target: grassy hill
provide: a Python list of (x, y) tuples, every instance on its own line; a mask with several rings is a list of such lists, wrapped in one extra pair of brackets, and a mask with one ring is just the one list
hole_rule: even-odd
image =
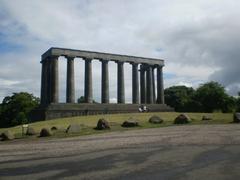
[[(125, 128), (121, 127), (122, 122), (130, 118), (137, 119), (140, 125), (139, 129), (144, 128), (152, 128), (169, 126), (173, 126), (173, 120), (181, 113), (171, 112), (163, 112), (159, 113), (136, 113), (120, 114), (102, 115), (98, 115), (84, 116), (67, 118), (57, 119), (45, 121), (36, 122), (28, 125), (34, 128), (38, 132), (40, 132), (41, 128), (50, 128), (54, 126), (60, 129), (53, 137), (66, 137), (76, 135), (84, 135), (88, 134), (108, 132), (117, 131), (122, 131), (126, 130), (135, 129), (137, 128)], [(213, 113), (209, 114), (205, 113), (186, 113), (192, 120), (191, 124), (226, 124), (232, 122), (232, 113)], [(99, 131), (92, 129), (96, 126), (97, 122), (100, 118), (104, 118), (108, 120), (111, 126), (111, 130), (103, 131)], [(80, 133), (76, 134), (71, 134), (71, 135), (64, 133), (65, 129), (71, 124), (82, 124), (83, 129)], [(20, 138), (22, 135), (22, 126), (17, 126), (10, 128), (4, 128), (0, 129), (0, 133), (4, 131), (9, 130), (16, 134), (16, 137)], [(148, 119), (153, 115), (157, 115), (164, 119), (164, 123), (157, 125), (148, 123)], [(209, 121), (202, 121), (202, 116), (204, 115), (210, 116), (213, 119)]]

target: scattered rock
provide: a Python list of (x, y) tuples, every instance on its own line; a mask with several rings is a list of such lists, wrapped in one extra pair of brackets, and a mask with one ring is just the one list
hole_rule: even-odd
[(103, 118), (99, 119), (99, 120), (97, 124), (97, 127), (95, 129), (99, 130), (110, 129), (110, 125), (109, 125), (108, 121)]
[(160, 124), (163, 123), (163, 118), (162, 120), (159, 116), (153, 115), (155, 116), (150, 117), (149, 122), (150, 123), (156, 124)]
[(205, 120), (209, 121), (207, 120), (212, 120), (212, 118), (208, 116), (204, 115), (202, 118), (203, 122)]
[(52, 136), (52, 132), (47, 128), (43, 128), (40, 133), (40, 137), (45, 137)]
[(32, 127), (28, 127), (26, 133), (26, 135), (33, 136), (31, 135), (36, 135), (37, 134), (34, 128)]
[(8, 140), (12, 140), (16, 138), (15, 137), (13, 133), (11, 131), (7, 130), (8, 131), (3, 132), (1, 135), (2, 140), (4, 141)]
[(55, 126), (54, 125), (51, 129), (51, 131), (55, 131), (59, 129)]
[(191, 121), (189, 117), (185, 114), (179, 114), (181, 115), (177, 116), (174, 122), (174, 124), (186, 124), (190, 122)]
[(77, 124), (72, 124), (70, 125), (69, 125), (66, 131), (66, 133), (79, 133), (80, 132), (82, 128), (81, 125)]
[(136, 122), (138, 121), (130, 118), (129, 120), (123, 122), (122, 127), (134, 127), (139, 126), (138, 122)]
[(236, 123), (240, 123), (240, 113), (234, 113), (233, 118), (233, 122)]

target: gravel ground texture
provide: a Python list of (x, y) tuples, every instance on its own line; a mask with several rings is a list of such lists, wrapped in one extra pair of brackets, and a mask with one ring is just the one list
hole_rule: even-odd
[(185, 179), (240, 179), (240, 125), (236, 124), (229, 124), (227, 125), (199, 125), (175, 126), (169, 127), (106, 133), (102, 134), (58, 139), (40, 138), (37, 140), (17, 140), (5, 142), (0, 142), (0, 180), (9, 179), (78, 179)]

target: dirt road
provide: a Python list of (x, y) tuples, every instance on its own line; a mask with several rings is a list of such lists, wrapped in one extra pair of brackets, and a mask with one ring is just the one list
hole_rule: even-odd
[(240, 125), (233, 124), (227, 125), (194, 125), (159, 128), (108, 133), (96, 135), (59, 139), (40, 139), (36, 141), (28, 141), (0, 142), (0, 179), (25, 179), (23, 180), (32, 179), (185, 179), (240, 179)]

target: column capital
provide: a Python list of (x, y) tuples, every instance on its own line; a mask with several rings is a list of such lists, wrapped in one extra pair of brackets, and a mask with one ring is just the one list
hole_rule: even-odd
[(146, 71), (148, 67), (148, 64), (141, 64), (140, 69), (140, 71)]
[(52, 55), (47, 57), (49, 58), (47, 59), (55, 59), (60, 57), (56, 55)]
[(65, 56), (66, 59), (71, 60), (73, 60), (77, 57), (73, 56)]
[(121, 65), (125, 63), (126, 62), (120, 61), (115, 61), (116, 63)]
[(92, 61), (94, 59), (92, 58), (85, 57), (81, 59), (84, 59), (82, 60), (88, 61)]
[(103, 63), (108, 63), (109, 61), (110, 60), (100, 59), (98, 60)]
[(131, 65), (139, 65), (139, 63), (135, 62), (130, 62)]
[(49, 57), (45, 57), (47, 58), (42, 59), (44, 58), (41, 59), (40, 63), (43, 63), (47, 61), (48, 59), (49, 61)]
[(163, 65), (155, 65), (156, 68), (163, 68), (165, 66)]

